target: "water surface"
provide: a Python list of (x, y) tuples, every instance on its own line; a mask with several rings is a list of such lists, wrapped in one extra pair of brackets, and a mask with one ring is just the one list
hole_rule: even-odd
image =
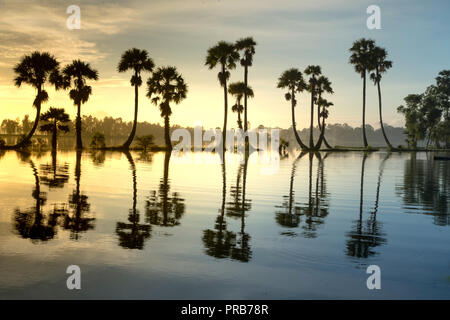
[[(266, 170), (262, 154), (254, 153), (242, 163), (237, 155), (227, 154), (225, 165), (220, 164), (218, 156), (200, 153), (184, 158), (164, 154), (65, 152), (26, 155), (8, 151), (0, 156), (0, 298), (39, 298), (226, 299), (297, 299), (334, 298), (369, 299), (390, 298), (411, 299), (450, 298), (450, 194), (449, 190), (450, 166), (447, 161), (433, 161), (430, 153), (325, 153), (293, 155), (280, 161), (278, 170)], [(81, 267), (82, 290), (66, 289), (66, 267), (73, 264)], [(380, 265), (382, 290), (368, 290), (366, 268), (370, 265)]]

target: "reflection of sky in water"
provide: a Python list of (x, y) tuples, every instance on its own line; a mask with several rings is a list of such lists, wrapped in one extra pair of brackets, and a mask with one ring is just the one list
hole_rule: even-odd
[[(438, 298), (449, 298), (450, 253), (447, 245), (449, 240), (449, 194), (450, 168), (447, 162), (427, 161), (426, 155), (393, 154), (387, 159), (384, 153), (370, 153), (364, 161), (361, 153), (337, 153), (326, 156), (282, 159), (277, 174), (262, 174), (258, 154), (252, 154), (246, 167), (229, 154), (226, 163), (226, 196), (223, 200), (223, 168), (213, 155), (194, 155), (188, 161), (172, 156), (166, 168), (164, 153), (145, 156), (135, 152), (129, 157), (120, 153), (92, 154), (85, 151), (81, 158), (79, 180), (76, 173), (76, 152), (58, 153), (56, 160), (48, 153), (20, 161), (15, 152), (7, 152), (0, 160), (0, 297), (123, 298)], [(30, 227), (20, 234), (16, 227), (15, 210), (31, 214), (22, 216), (22, 224), (29, 227), (39, 223), (53, 226), (54, 233), (45, 241), (30, 239)], [(365, 268), (371, 264), (380, 265), (382, 274), (382, 291), (367, 291)], [(66, 289), (66, 266), (78, 264), (82, 271), (82, 291), (75, 292)], [(74, 228), (77, 205), (72, 204), (78, 188), (80, 218), (88, 218), (93, 228)], [(55, 206), (69, 211), (73, 219), (67, 224), (64, 211), (54, 222), (49, 218)], [(127, 249), (116, 231), (118, 223), (133, 235), (125, 237), (129, 246), (142, 249)], [(38, 177), (42, 220), (32, 213), (37, 204), (36, 173)], [(239, 213), (245, 188), (244, 218)], [(361, 204), (361, 172), (364, 167), (363, 195)], [(134, 184), (137, 193), (134, 207)]]

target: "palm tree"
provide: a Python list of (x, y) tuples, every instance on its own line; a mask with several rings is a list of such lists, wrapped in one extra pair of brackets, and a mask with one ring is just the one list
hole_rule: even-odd
[[(330, 102), (323, 98), (321, 98), (317, 100), (318, 110), (319, 114), (318, 115), (319, 123), (319, 127), (321, 131), (319, 139), (315, 147), (316, 150), (320, 149), (321, 145), (322, 142), (326, 142), (325, 137), (325, 119), (327, 119), (329, 114), (328, 107), (335, 105), (331, 102)], [(320, 125), (320, 119), (322, 119), (322, 123)]]
[(48, 82), (55, 86), (56, 91), (61, 87), (61, 78), (59, 72), (59, 62), (50, 54), (46, 52), (41, 53), (37, 51), (23, 57), (20, 63), (16, 65), (13, 70), (18, 75), (14, 80), (15, 85), (19, 87), (24, 83), (28, 84), (35, 88), (37, 93), (32, 106), (36, 107), (36, 117), (32, 129), (22, 140), (17, 143), (15, 147), (19, 148), (29, 143), (31, 138), (37, 129), (40, 116), (41, 104), (48, 100), (48, 94), (44, 87), (45, 83)]
[(314, 110), (314, 101), (316, 97), (315, 87), (317, 86), (317, 79), (321, 74), (321, 67), (316, 65), (308, 65), (304, 71), (305, 74), (310, 76), (308, 88), (308, 90), (311, 94), (311, 110), (310, 131), (310, 140), (309, 144), (311, 149), (315, 148), (314, 147), (313, 132)]
[[(231, 95), (236, 97), (236, 104), (232, 106), (232, 111), (238, 113), (238, 122), (237, 122), (240, 129), (243, 130), (242, 122), (241, 117), (241, 113), (245, 110), (245, 106), (241, 106), (241, 101), (243, 97), (254, 97), (254, 93), (251, 87), (249, 87), (243, 82), (234, 82), (229, 85), (228, 91)], [(244, 130), (246, 130), (246, 127), (244, 123)], [(244, 117), (244, 122), (245, 120), (245, 115)]]
[(230, 43), (224, 41), (220, 41), (214, 46), (208, 49), (205, 64), (209, 69), (213, 69), (215, 67), (220, 63), (221, 70), (218, 74), (218, 77), (220, 84), (224, 89), (224, 120), (222, 136), (222, 142), (223, 150), (225, 150), (226, 142), (227, 117), (228, 109), (227, 82), (230, 76), (229, 70), (235, 69), (236, 65), (236, 61), (239, 59), (239, 55), (234, 45)]
[(76, 149), (82, 149), (81, 129), (81, 104), (86, 103), (88, 100), (92, 92), (92, 87), (87, 85), (86, 84), (86, 80), (98, 80), (98, 71), (92, 68), (89, 63), (84, 62), (80, 60), (74, 60), (72, 64), (68, 65), (63, 69), (64, 85), (65, 88), (72, 88), (69, 93), (70, 97), (74, 102), (74, 105), (77, 106), (76, 131)]
[[(317, 96), (317, 100), (316, 105), (317, 103), (318, 125), (320, 131), (321, 131), (321, 134), (323, 141), (327, 147), (327, 148), (331, 148), (331, 147), (327, 141), (324, 134), (322, 134), (322, 131), (324, 131), (324, 128), (322, 128), (321, 119), (321, 115), (326, 113), (325, 110), (326, 107), (331, 106), (329, 105), (322, 104), (320, 107), (319, 102), (320, 102), (322, 98), (322, 94), (325, 93), (334, 94), (331, 84), (330, 80), (326, 77), (324, 76), (320, 76), (317, 80), (316, 92)], [(320, 139), (316, 147), (318, 149), (320, 149), (321, 145), (321, 141)], [(322, 112), (320, 108), (322, 105)], [(322, 118), (323, 122), (324, 118)]]
[(47, 132), (52, 132), (52, 150), (56, 150), (57, 144), (57, 134), (58, 130), (62, 131), (66, 133), (69, 131), (69, 127), (67, 124), (70, 120), (68, 115), (63, 108), (55, 108), (51, 107), (48, 111), (42, 115), (41, 120), (49, 123), (47, 123), (40, 126), (40, 131)]
[(184, 98), (185, 100), (188, 90), (188, 88), (181, 75), (177, 71), (175, 67), (168, 66), (170, 67), (159, 67), (147, 81), (148, 90), (147, 93), (147, 97), (150, 98), (153, 104), (160, 107), (161, 117), (164, 117), (165, 123), (165, 141), (167, 150), (171, 152), (172, 147), (169, 134), (170, 126), (169, 118), (172, 113), (170, 105), (171, 101), (178, 105)]
[(147, 50), (142, 50), (135, 48), (133, 48), (128, 50), (123, 53), (120, 61), (117, 68), (119, 72), (125, 72), (131, 69), (134, 73), (130, 81), (131, 85), (135, 87), (135, 105), (134, 120), (132, 130), (128, 138), (124, 144), (123, 143), (123, 148), (128, 149), (132, 142), (134, 138), (136, 131), (137, 124), (138, 106), (138, 89), (142, 84), (141, 72), (146, 71), (150, 72), (153, 70), (154, 64), (153, 60), (149, 56)]
[(382, 74), (392, 67), (392, 61), (387, 60), (387, 52), (384, 48), (374, 47), (372, 54), (373, 64), (375, 71), (370, 74), (370, 78), (374, 83), (374, 85), (377, 85), (378, 93), (379, 108), (380, 124), (382, 130), (383, 136), (389, 149), (393, 147), (392, 146), (386, 135), (384, 128), (382, 117), (382, 107), (381, 92), (380, 83), (382, 76)]
[[(253, 57), (255, 53), (255, 47), (257, 44), (252, 37), (242, 38), (235, 42), (235, 46), (237, 51), (243, 51), (243, 57), (240, 62), (244, 69), (244, 82), (246, 88), (248, 85), (248, 67), (252, 67)], [(250, 97), (247, 93), (244, 93), (244, 130), (246, 133), (248, 129), (247, 110), (247, 98)]]
[(348, 50), (352, 53), (351, 54), (349, 61), (350, 64), (354, 65), (355, 72), (359, 73), (363, 81), (363, 114), (362, 118), (363, 136), (364, 147), (367, 148), (368, 146), (365, 128), (365, 118), (366, 96), (366, 72), (370, 72), (374, 68), (371, 64), (371, 58), (372, 52), (375, 46), (375, 42), (373, 40), (369, 40), (362, 38), (353, 43), (352, 47)]
[(296, 130), (295, 113), (294, 109), (298, 101), (295, 98), (295, 92), (300, 93), (306, 89), (306, 84), (303, 78), (302, 74), (297, 68), (292, 68), (287, 70), (282, 73), (278, 80), (277, 88), (287, 88), (288, 92), (284, 95), (287, 101), (291, 101), (292, 119), (292, 125), (296, 139), (298, 143), (302, 149), (309, 149), (302, 141)]

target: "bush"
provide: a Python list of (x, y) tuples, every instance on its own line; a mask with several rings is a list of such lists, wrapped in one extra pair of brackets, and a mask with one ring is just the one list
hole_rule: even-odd
[(0, 148), (5, 146), (6, 144), (5, 140), (1, 138), (0, 139)]
[(136, 137), (137, 142), (140, 147), (145, 151), (154, 144), (154, 139), (153, 135), (143, 135), (145, 136)]
[(97, 131), (98, 132), (95, 132), (91, 139), (90, 146), (92, 148), (104, 148), (106, 145), (105, 140), (105, 136), (104, 134)]

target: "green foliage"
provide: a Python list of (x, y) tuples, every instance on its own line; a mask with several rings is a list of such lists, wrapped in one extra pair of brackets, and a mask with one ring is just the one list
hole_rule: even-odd
[(154, 144), (154, 136), (152, 135), (143, 135), (145, 136), (140, 136), (136, 137), (137, 142), (140, 147), (145, 151)]
[(105, 136), (103, 133), (96, 131), (98, 132), (95, 132), (91, 139), (90, 146), (92, 148), (104, 148), (106, 145), (105, 140)]

